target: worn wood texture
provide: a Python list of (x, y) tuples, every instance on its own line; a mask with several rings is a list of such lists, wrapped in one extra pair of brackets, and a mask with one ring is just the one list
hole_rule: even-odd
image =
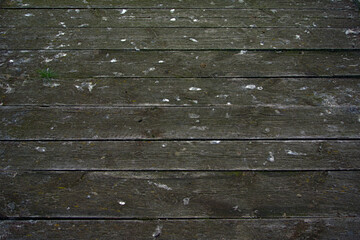
[(211, 139), (229, 139), (286, 138), (358, 138), (360, 133), (359, 108), (355, 106), (326, 108), (322, 107), (284, 107), (276, 106), (246, 107), (239, 107), (233, 106), (197, 108), (157, 107), (119, 108), (113, 107), (73, 107), (69, 108), (57, 107), (4, 107), (0, 108), (2, 118), (0, 124), (0, 135), (2, 140), (49, 139), (56, 139), (60, 140), (71, 139)]
[(360, 211), (359, 179), (360, 175), (359, 171), (335, 172), (208, 172), (56, 172), (24, 172), (2, 171), (0, 178), (2, 183), (0, 205), (0, 216), (5, 217), (99, 217), (108, 218), (117, 217), (134, 219), (141, 218), (192, 218), (196, 217), (231, 218), (244, 218), (255, 217), (262, 218), (308, 216), (314, 217), (318, 216), (329, 217), (341, 216), (345, 217), (358, 216)]
[(212, 141), (114, 141), (91, 141), (37, 142), (0, 142), (0, 169), (16, 171), (29, 170), (132, 170), (138, 171), (143, 170), (276, 170), (356, 170), (360, 169), (360, 162), (357, 158), (360, 154), (360, 141), (224, 141), (214, 140)]
[[(349, 30), (330, 28), (305, 30), (297, 28), (204, 28), (128, 28), (124, 29), (116, 28), (112, 29), (102, 28), (84, 28), (70, 29), (54, 28), (50, 29), (36, 28), (9, 28), (7, 29), (1, 28), (2, 35), (0, 49), (57, 49), (57, 46), (64, 45), (61, 49), (107, 49), (111, 50), (122, 49), (134, 49), (135, 45), (143, 49), (160, 50), (165, 49), (169, 50), (195, 49), (199, 50), (214, 49), (220, 50), (237, 49), (352, 49), (360, 49), (360, 39), (357, 34), (349, 34)], [(25, 38), (18, 38), (19, 34), (25, 36)]]
[(270, 220), (262, 219), (240, 220), (213, 220), (209, 219), (205, 220), (144, 220), (128, 221), (124, 220), (102, 221), (77, 220), (73, 221), (56, 220), (48, 221), (8, 221), (0, 222), (0, 235), (9, 240), (22, 239), (76, 239), (132, 239), (136, 240), (143, 239), (151, 239), (156, 237), (156, 239), (201, 239), (205, 240), (212, 239), (277, 239), (281, 240), (286, 239), (290, 240), (299, 239), (341, 239), (356, 240), (360, 238), (360, 220), (357, 218), (308, 218), (306, 219), (278, 219)]
[[(207, 106), (228, 104), (244, 106), (248, 105), (257, 106), (270, 104), (284, 106), (322, 106), (326, 107), (337, 106), (355, 106), (360, 104), (359, 78), (215, 78), (211, 79), (205, 78), (100, 78), (78, 79), (43, 79), (39, 77), (27, 78), (4, 76), (0, 81), (0, 104), (5, 105), (96, 105), (119, 106)], [(163, 102), (167, 98), (170, 102)]]
[(12, 27), (21, 28), (25, 27), (54, 28), (64, 27), (75, 28), (109, 28), (149, 27), (154, 28), (164, 27), (168, 28), (187, 27), (214, 27), (218, 28), (237, 27), (299, 27), (308, 29), (310, 31), (315, 28), (357, 28), (359, 25), (358, 12), (353, 9), (346, 10), (318, 9), (178, 9), (174, 10), (166, 9), (128, 9), (124, 14), (122, 9), (24, 9), (8, 10), (0, 9), (0, 28)]
[(323, 0), (313, 1), (315, 0), (289, 0), (285, 1), (281, 0), (266, 1), (254, 0), (239, 1), (229, 0), (214, 0), (194, 1), (190, 0), (174, 1), (164, 1), (160, 2), (156, 0), (97, 0), (93, 0), (89, 1), (85, 0), (64, 0), (60, 1), (36, 0), (4, 0), (0, 2), (0, 7), (5, 8), (186, 8), (184, 9), (193, 8), (242, 8), (299, 8), (297, 9), (306, 8), (319, 8), (344, 9), (357, 8), (356, 3), (350, 0), (331, 1)]
[(212, 78), (219, 77), (267, 77), (278, 76), (282, 77), (295, 76), (360, 76), (359, 64), (360, 60), (360, 51), (250, 51), (246, 52), (234, 51), (118, 51), (114, 50), (50, 51), (46, 51), (0, 51), (0, 65), (1, 77), (19, 76), (23, 78), (39, 76), (39, 70), (48, 68), (56, 74), (58, 78), (114, 77), (114, 76), (125, 77), (206, 77)]

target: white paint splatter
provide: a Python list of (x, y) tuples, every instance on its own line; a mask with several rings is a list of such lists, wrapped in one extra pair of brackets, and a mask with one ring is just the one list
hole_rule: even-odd
[(152, 235), (152, 237), (156, 238), (160, 236), (161, 235), (162, 227), (161, 225), (158, 225)]
[(221, 95), (216, 95), (216, 98), (223, 98), (225, 99), (230, 96), (225, 94), (219, 94)]
[(170, 21), (174, 22), (175, 20), (176, 22), (176, 18), (171, 18)]
[(203, 89), (196, 87), (191, 87), (190, 86), (189, 91), (200, 91)]
[(65, 35), (65, 33), (61, 31), (58, 31), (58, 34), (55, 36), (58, 37)]
[(190, 200), (190, 198), (184, 198), (183, 200), (183, 204), (186, 205), (188, 205)]
[(269, 152), (269, 157), (267, 159), (268, 161), (273, 162), (275, 161), (275, 158), (272, 152)]
[(295, 38), (295, 39), (300, 40), (301, 40), (301, 36), (300, 35), (296, 35)]
[(357, 34), (355, 35), (360, 34), (360, 29), (353, 30), (351, 29), (347, 29), (345, 32), (346, 35), (353, 34)]
[(174, 13), (175, 11), (175, 9), (171, 9), (170, 12), (170, 13)]
[(31, 13), (27, 13), (23, 15), (26, 17), (30, 17), (35, 15)]
[(161, 64), (165, 62), (163, 60), (159, 60), (158, 63)]
[(46, 147), (37, 147), (35, 149), (39, 152), (43, 152), (41, 153), (46, 152)]
[(241, 50), (239, 54), (237, 55), (243, 55), (247, 53), (247, 50)]
[(247, 85), (243, 88), (247, 89), (251, 89), (252, 90), (256, 88), (256, 85), (250, 84), (251, 85)]
[(209, 144), (220, 144), (222, 142), (219, 140), (214, 140), (209, 142), (211, 143)]
[(127, 41), (127, 39), (122, 39), (119, 41), (123, 42)]
[(125, 201), (119, 200), (118, 203), (119, 205), (123, 206), (127, 203)]
[(44, 83), (43, 86), (47, 87), (51, 87), (52, 88), (60, 86), (60, 84), (58, 83), (54, 83), (46, 82), (48, 83)]
[(161, 100), (163, 101), (161, 102), (170, 102), (170, 100), (165, 98)]
[(122, 9), (120, 13), (120, 14), (124, 14), (128, 11), (126, 9)]
[(118, 61), (116, 60), (118, 59), (114, 58), (109, 61), (112, 63), (116, 63)]
[(96, 85), (96, 84), (91, 83), (93, 82), (84, 82), (79, 85), (75, 85), (75, 86), (77, 89), (77, 90), (81, 91), (85, 90), (82, 88), (87, 88), (90, 93)]
[(305, 156), (308, 154), (303, 153), (299, 153), (291, 150), (285, 150), (285, 151), (288, 155), (301, 156)]
[(59, 53), (54, 56), (56, 58), (66, 57), (68, 55), (65, 53)]
[(199, 41), (193, 38), (189, 38), (189, 40), (197, 43)]
[(153, 185), (159, 188), (164, 189), (170, 191), (172, 190), (172, 188), (164, 184), (152, 182), (153, 181), (148, 181), (149, 186), (150, 185)]
[(192, 113), (190, 113), (188, 114), (189, 118), (196, 119), (200, 117), (200, 115)]
[(65, 28), (66, 28), (66, 26), (64, 22), (60, 22), (59, 25), (60, 25)]
[(204, 126), (193, 126), (189, 129), (194, 130), (204, 131), (208, 129), (208, 127)]

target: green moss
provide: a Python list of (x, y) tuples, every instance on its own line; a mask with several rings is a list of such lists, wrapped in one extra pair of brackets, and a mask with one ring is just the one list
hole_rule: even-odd
[(48, 80), (53, 79), (57, 77), (57, 74), (55, 72), (48, 68), (44, 69), (38, 70), (38, 72), (41, 78)]

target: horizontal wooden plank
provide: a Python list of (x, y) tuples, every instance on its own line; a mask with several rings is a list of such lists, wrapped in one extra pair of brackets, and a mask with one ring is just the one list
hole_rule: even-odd
[(0, 177), (2, 183), (0, 203), (4, 207), (0, 209), (0, 216), (5, 217), (92, 217), (151, 218), (187, 218), (191, 217), (241, 218), (257, 217), (262, 218), (273, 217), (320, 216), (324, 217), (347, 216), (358, 216), (360, 211), (359, 179), (360, 175), (359, 171), (335, 172), (197, 172), (30, 172), (26, 173), (2, 171)]
[(358, 158), (360, 154), (360, 141), (223, 141), (216, 140), (212, 141), (143, 141), (139, 142), (129, 141), (110, 141), (74, 142), (70, 141), (58, 142), (0, 142), (0, 151), (1, 155), (0, 168), (14, 171), (35, 170), (329, 170), (360, 169)]
[(54, 51), (46, 51), (0, 51), (0, 77), (19, 76), (24, 78), (31, 77), (39, 77), (39, 70), (48, 69), (60, 78), (112, 77), (116, 76), (123, 77), (235, 77), (308, 76), (343, 76), (360, 75), (360, 51), (354, 51), (250, 51), (246, 52), (234, 51), (118, 51), (112, 50)]
[(187, 139), (220, 139), (297, 138), (358, 138), (360, 133), (359, 108), (354, 106), (344, 107), (285, 107), (274, 105), (276, 106), (244, 107), (229, 106), (200, 108), (192, 107), (151, 107), (119, 108), (102, 106), (98, 107), (41, 107), (1, 107), (0, 138), (4, 140), (47, 139), (57, 139), (61, 140), (70, 139)]
[(76, 28), (74, 29), (64, 28), (45, 29), (41, 28), (1, 28), (2, 33), (0, 49), (11, 49), (15, 50), (28, 49), (59, 49), (62, 44), (62, 50), (75, 49), (107, 49), (111, 50), (122, 49), (133, 50), (135, 46), (140, 49), (163, 50), (190, 50), (196, 49), (201, 50), (214, 49), (218, 50), (241, 49), (335, 49), (360, 49), (360, 39), (357, 34), (347, 34), (349, 30), (347, 29), (330, 28), (305, 30), (297, 28), (187, 28), (128, 28), (124, 29), (116, 28), (112, 29), (102, 28)]
[[(282, 106), (289, 105), (331, 106), (360, 105), (360, 97), (358, 89), (360, 78), (216, 78), (212, 79), (202, 78), (100, 78), (78, 79), (60, 79), (48, 80), (37, 77), (33, 78), (11, 78), (0, 79), (0, 104), (5, 105), (95, 105), (120, 106), (169, 106), (196, 106), (223, 105), (229, 104), (242, 106), (251, 105), (277, 104)], [(167, 98), (170, 102), (163, 102)]]
[(74, 28), (78, 27), (85, 28), (102, 28), (155, 27), (223, 27), (294, 27), (309, 28), (309, 32), (312, 28), (355, 28), (359, 26), (358, 16), (358, 12), (352, 9), (347, 10), (317, 9), (178, 9), (174, 10), (168, 9), (129, 9), (125, 12), (121, 9), (24, 9), (8, 10), (0, 9), (0, 27), (4, 28), (9, 27), (31, 27), (52, 28), (65, 27)]
[(331, 1), (322, 0), (318, 1), (308, 0), (285, 0), (287, 1), (279, 0), (268, 1), (254, 0), (239, 1), (227, 0), (212, 0), (196, 1), (196, 2), (189, 0), (160, 2), (156, 0), (109, 0), (95, 0), (89, 1), (85, 0), (64, 0), (60, 1), (36, 0), (3, 0), (0, 4), (1, 7), (6, 8), (339, 8), (344, 9), (355, 8), (356, 6), (354, 2), (349, 0)]
[(35, 221), (6, 221), (0, 222), (0, 234), (7, 239), (67, 239), (105, 239), (120, 238), (132, 240), (149, 239), (153, 238), (160, 239), (241, 239), (313, 239), (342, 239), (355, 240), (360, 238), (360, 233), (359, 229), (360, 222), (359, 218), (309, 218), (307, 219), (280, 219), (222, 220), (151, 220), (141, 221), (115, 220), (103, 221), (75, 220), (71, 221), (61, 220)]

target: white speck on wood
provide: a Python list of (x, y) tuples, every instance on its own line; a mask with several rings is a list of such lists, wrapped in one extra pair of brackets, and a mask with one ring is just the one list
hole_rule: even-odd
[(200, 91), (203, 89), (196, 87), (191, 87), (190, 86), (189, 91)]
[(190, 200), (190, 198), (184, 198), (183, 200), (183, 204), (186, 205), (188, 205)]
[(351, 29), (347, 29), (345, 32), (346, 35), (353, 34), (360, 34), (360, 29), (354, 29), (356, 30)]
[(209, 142), (211, 143), (209, 144), (220, 144), (222, 142), (219, 140), (214, 140)]
[(170, 102), (170, 100), (165, 98), (166, 99), (162, 99), (162, 102)]
[(112, 63), (116, 63), (117, 61), (117, 59), (115, 58), (113, 59), (111, 59), (110, 62)]
[(123, 206), (127, 203), (124, 201), (123, 201), (120, 200), (118, 201), (119, 205)]
[(149, 185), (153, 185), (159, 188), (164, 189), (170, 191), (172, 190), (172, 188), (164, 184), (152, 182), (153, 181), (148, 181)]
[(161, 235), (162, 227), (161, 225), (158, 225), (152, 235), (152, 237), (156, 238), (160, 236)]
[(122, 9), (120, 13), (120, 14), (124, 14), (128, 11), (126, 9)]
[(291, 150), (285, 150), (285, 151), (288, 155), (301, 156), (305, 156), (308, 154), (303, 153), (299, 153)]
[(267, 159), (268, 161), (273, 162), (275, 161), (275, 158), (272, 152), (269, 152), (269, 157)]
[(176, 22), (176, 18), (171, 18), (170, 21), (174, 22), (175, 20)]
[(36, 147), (35, 149), (39, 152), (44, 153), (42, 152), (46, 152), (46, 147)]
[(256, 88), (256, 85), (250, 84), (251, 85), (247, 85), (243, 88), (248, 89), (252, 90)]
[(175, 11), (175, 9), (171, 9), (170, 12), (170, 13), (174, 13)]
[(199, 41), (193, 38), (189, 38), (189, 40), (197, 43)]
[(96, 85), (97, 84), (93, 84), (92, 82), (84, 82), (79, 85), (74, 85), (77, 89), (77, 90), (81, 91), (85, 90), (83, 89), (84, 87), (88, 89), (89, 92), (91, 92)]
[(192, 113), (190, 113), (188, 114), (189, 118), (196, 119), (200, 117), (200, 115)]
[(27, 13), (25, 14), (24, 15), (24, 16), (29, 17), (33, 16), (35, 15), (31, 13)]
[(194, 130), (204, 131), (208, 129), (208, 127), (204, 126), (193, 126), (189, 129)]

